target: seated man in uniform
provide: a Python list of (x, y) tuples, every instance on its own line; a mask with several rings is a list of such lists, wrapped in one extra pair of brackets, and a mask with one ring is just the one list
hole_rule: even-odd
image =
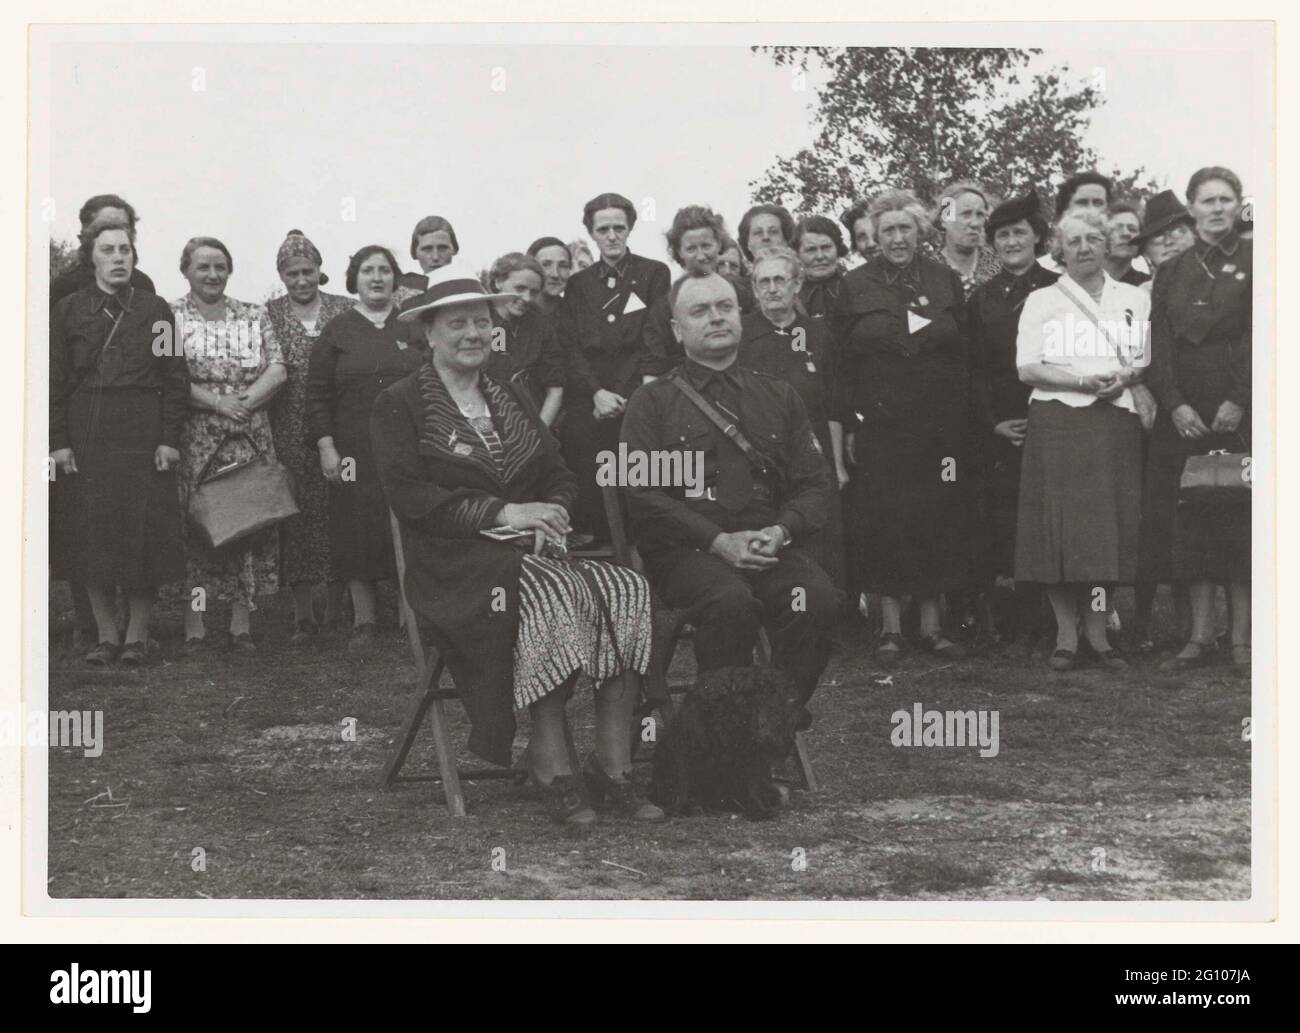
[(685, 360), (665, 377), (640, 387), (628, 401), (621, 439), (628, 452), (652, 457), (668, 452), (698, 453), (703, 458), (703, 489), (690, 498), (684, 486), (627, 486), (633, 537), (643, 557), (651, 583), (669, 605), (694, 610), (696, 658), (700, 671), (751, 664), (760, 625), (769, 628), (775, 666), (787, 671), (800, 691), (803, 729), (812, 722), (806, 706), (829, 659), (832, 631), (841, 602), (840, 594), (806, 548), (835, 497), (825, 459), (797, 391), (781, 380), (741, 367), (736, 360), (742, 333), (736, 288), (717, 273), (677, 279), (670, 292), (673, 331), (685, 351)]

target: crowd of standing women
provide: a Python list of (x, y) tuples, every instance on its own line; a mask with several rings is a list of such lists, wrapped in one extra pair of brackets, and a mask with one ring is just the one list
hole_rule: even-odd
[[(719, 273), (733, 283), (743, 315), (740, 361), (797, 388), (842, 499), (812, 549), (827, 573), (880, 620), (875, 659), (887, 666), (912, 647), (955, 659), (968, 652), (955, 629), (973, 613), (991, 636), (1062, 671), (1087, 658), (1109, 669), (1128, 664), (1107, 631), (1117, 586), (1136, 588), (1135, 648), (1157, 650), (1150, 615), (1159, 585), (1169, 585), (1178, 628), (1168, 667), (1206, 664), (1217, 657), (1216, 586), (1226, 588), (1231, 661), (1249, 664), (1250, 494), (1226, 490), (1195, 502), (1179, 496), (1189, 455), (1250, 452), (1252, 246), (1239, 177), (1214, 166), (1193, 175), (1182, 200), (1166, 190), (1140, 208), (1115, 196), (1107, 177), (1086, 171), (1064, 181), (1049, 212), (1033, 194), (1000, 202), (978, 183), (954, 182), (928, 207), (906, 190), (884, 189), (834, 220), (761, 203), (743, 215), (733, 238), (719, 214), (698, 204), (678, 210), (666, 235), (667, 255), (687, 277)], [(151, 607), (165, 593), (181, 593), (188, 655), (215, 647), (204, 614), (229, 613), (226, 649), (256, 651), (251, 615), (274, 592), (292, 592), (295, 645), (340, 627), (351, 599), (350, 650), (372, 649), (377, 628), (376, 583), (395, 576), (389, 512), (372, 450), (369, 418), (378, 394), (427, 363), (427, 342), (397, 315), (426, 289), (425, 275), (403, 272), (396, 254), (378, 243), (360, 247), (348, 260), (344, 294), (326, 293), (322, 255), (301, 230), (289, 232), (274, 259), (285, 293), (260, 306), (227, 295), (235, 258), (215, 236), (186, 242), (178, 264), (190, 290), (168, 304), (137, 266), (135, 209), (118, 195), (98, 195), (82, 207), (79, 264), (51, 284), (50, 434), (53, 574), (71, 583), (86, 660), (93, 665), (147, 661)], [(598, 453), (618, 446), (622, 416), (632, 392), (682, 362), (665, 263), (629, 250), (639, 212), (624, 196), (608, 192), (587, 203), (582, 218), (594, 247), (548, 235), (497, 259), (486, 273), (496, 321), (488, 376), (524, 387), (578, 479), (573, 528), (586, 541), (610, 534), (595, 473)], [(260, 455), (275, 457), (294, 474), (299, 515), (225, 549), (206, 549), (182, 516), (209, 470)], [(430, 215), (412, 229), (408, 253), (426, 275), (454, 263), (461, 246), (450, 220)], [(1062, 348), (1063, 331), (1090, 326), (1094, 348)], [(180, 347), (157, 348), (160, 322)]]

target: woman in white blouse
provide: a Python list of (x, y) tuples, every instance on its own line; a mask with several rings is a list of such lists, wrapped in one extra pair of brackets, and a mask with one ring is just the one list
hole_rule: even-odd
[(1079, 614), (1088, 644), (1104, 666), (1117, 669), (1128, 666), (1106, 639), (1106, 617), (1116, 585), (1132, 583), (1135, 577), (1141, 484), (1141, 420), (1151, 418), (1147, 391), (1134, 395), (1148, 360), (1149, 294), (1106, 275), (1107, 240), (1105, 219), (1101, 213), (1069, 211), (1058, 220), (1052, 246), (1053, 256), (1066, 270), (1058, 282), (1029, 294), (1018, 327), (1017, 364), (1021, 381), (1032, 387), (1017, 522), (1016, 579), (1044, 584), (1057, 620), (1057, 647), (1049, 662), (1054, 670), (1069, 670), (1076, 662)]

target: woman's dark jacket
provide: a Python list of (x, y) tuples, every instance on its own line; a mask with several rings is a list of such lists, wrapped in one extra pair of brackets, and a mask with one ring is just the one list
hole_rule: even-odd
[[(484, 377), (483, 388), (495, 427), (504, 435), (508, 421), (527, 420), (540, 437), (540, 447), (502, 480), (474, 431), (454, 407), (430, 364), (381, 392), (372, 414), (372, 439), (387, 502), (400, 521), (406, 562), (405, 593), (412, 608), (433, 626), (435, 641), (443, 649), (473, 725), (468, 745), (474, 753), (497, 765), (509, 765), (515, 726), (513, 710), (513, 649), (518, 627), (521, 549), (480, 536), (479, 531), (500, 525), (500, 512), (507, 503), (551, 502), (572, 510), (578, 486), (523, 388)], [(431, 388), (438, 395), (440, 408), (425, 400)]]

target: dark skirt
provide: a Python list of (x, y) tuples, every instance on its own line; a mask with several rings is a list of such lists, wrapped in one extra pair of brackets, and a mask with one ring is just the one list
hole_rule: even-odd
[(1032, 401), (1022, 464), (1017, 526), (1015, 576), (1019, 580), (1041, 583), (1131, 584), (1136, 576), (1141, 480), (1141, 430), (1137, 415), (1101, 400), (1085, 407), (1073, 407), (1058, 401)]
[[(1251, 492), (1227, 493), (1215, 499), (1192, 502), (1179, 502), (1179, 487), (1183, 468), (1189, 456), (1220, 449), (1233, 453), (1249, 452), (1249, 425), (1244, 423), (1239, 433), (1212, 436), (1195, 442), (1181, 439), (1169, 415), (1162, 411), (1151, 436), (1143, 493), (1143, 527), (1140, 545), (1140, 577), (1150, 582), (1197, 581), (1249, 582), (1251, 578)], [(1214, 411), (1197, 409), (1207, 426), (1212, 422)]]
[(161, 397), (152, 389), (110, 389), (96, 392), (85, 390), (74, 392), (69, 405), (69, 427), (78, 474), (56, 476), (53, 557), (54, 576), (79, 584), (112, 586), (141, 592), (184, 579), (185, 571), (180, 508), (175, 472), (161, 473), (155, 469), (155, 451), (161, 440)]
[(345, 441), (337, 447), (342, 459), (355, 459), (354, 480), (329, 485), (329, 525), (331, 566), (335, 577), (348, 580), (374, 581), (396, 578), (396, 570), (388, 506), (372, 455), (370, 441)]
[[(854, 513), (860, 525), (850, 530), (858, 538), (854, 554), (860, 566), (856, 572), (861, 591), (892, 596), (915, 595), (927, 598), (965, 587), (969, 580), (970, 546), (970, 503), (976, 478), (968, 453), (968, 437), (947, 427), (929, 429), (919, 420), (917, 426), (865, 427), (856, 434), (857, 471), (849, 487), (855, 492)], [(955, 477), (944, 477), (945, 469), (951, 469)]]

